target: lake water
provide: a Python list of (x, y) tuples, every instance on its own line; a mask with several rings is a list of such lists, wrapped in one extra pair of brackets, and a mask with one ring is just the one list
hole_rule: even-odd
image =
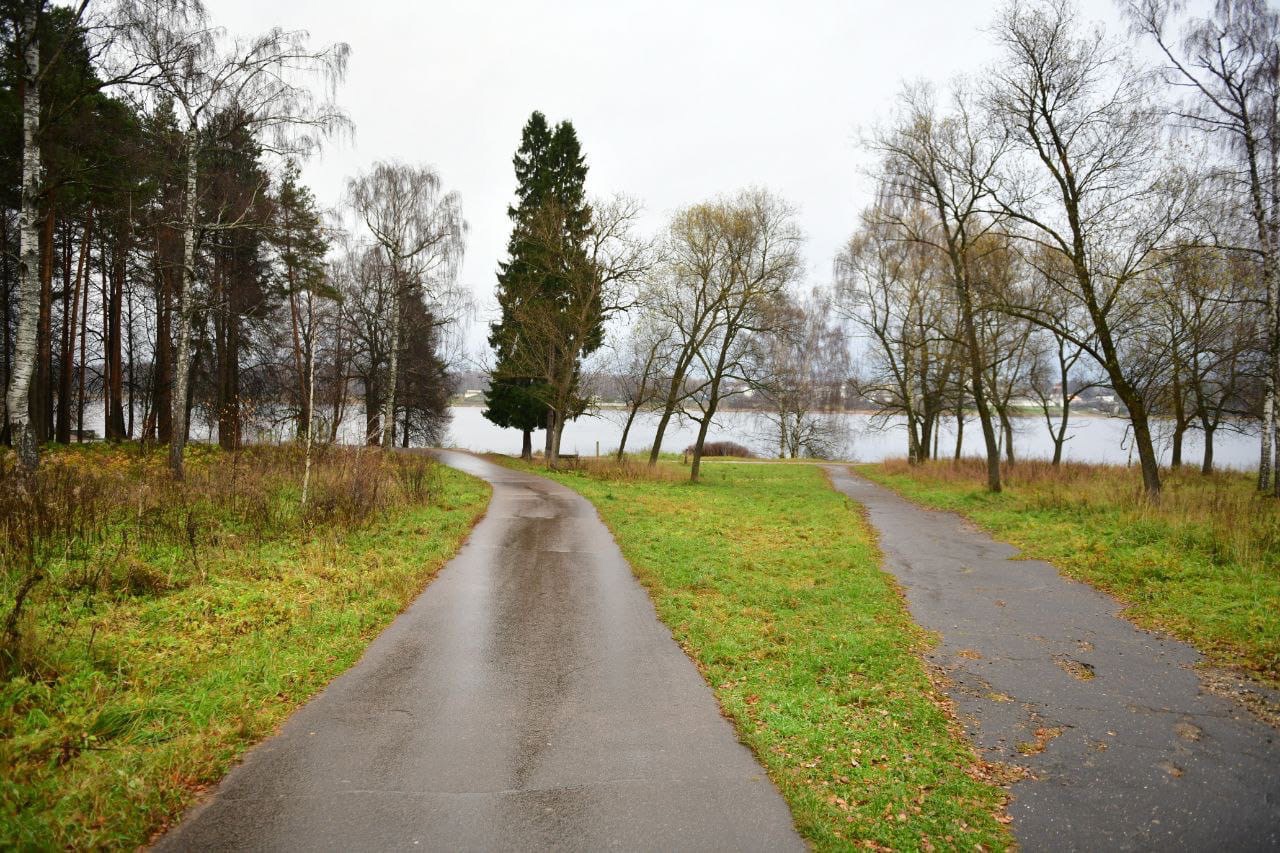
[[(1063, 458), (1070, 461), (1121, 464), (1138, 462), (1125, 419), (1072, 414)], [(902, 418), (881, 419), (857, 412), (828, 416), (842, 421), (845, 435), (844, 459), (867, 462), (906, 456), (906, 429)], [(451, 445), (474, 451), (519, 454), (522, 435), (517, 431), (499, 428), (484, 418), (480, 407), (452, 407)], [(617, 449), (625, 412), (605, 411), (567, 424), (562, 439), (562, 452), (588, 455)], [(726, 412), (718, 416), (707, 439), (738, 442), (765, 456), (776, 456), (776, 445), (765, 422), (753, 412)], [(1223, 468), (1256, 469), (1259, 451), (1256, 430), (1244, 435), (1220, 428), (1215, 438), (1215, 466)], [(1053, 445), (1042, 417), (1025, 417), (1014, 419), (1015, 457), (1052, 459)], [(633, 425), (628, 440), (628, 450), (638, 453), (648, 451), (656, 432), (657, 416), (641, 413)], [(680, 452), (695, 441), (698, 425), (689, 421), (672, 421), (664, 438), (664, 451)], [(981, 455), (982, 435), (975, 419), (964, 424), (964, 455)], [(1201, 434), (1193, 432), (1184, 437), (1183, 464), (1199, 465), (1202, 452)], [(945, 421), (940, 435), (939, 454), (947, 459), (954, 453), (955, 435), (954, 420)], [(1169, 424), (1159, 423), (1156, 430), (1163, 461), (1169, 461)], [(543, 432), (534, 433), (534, 450), (542, 447)]]
[[(1063, 458), (1070, 461), (1136, 465), (1136, 456), (1125, 419), (1081, 415), (1073, 412)], [(872, 462), (906, 456), (906, 428), (901, 418), (884, 419), (857, 412), (828, 415), (840, 425), (844, 440), (843, 459)], [(522, 434), (515, 430), (499, 428), (484, 418), (479, 406), (452, 406), (448, 445), (473, 451), (519, 454)], [(589, 455), (617, 450), (625, 412), (606, 410), (594, 415), (586, 415), (567, 425), (562, 438), (562, 452)], [(767, 425), (758, 414), (747, 412), (725, 412), (718, 415), (707, 440), (726, 440), (743, 444), (764, 457), (778, 454)], [(1256, 427), (1245, 434), (1220, 429), (1215, 440), (1215, 465), (1220, 468), (1257, 469), (1258, 443)], [(1015, 418), (1015, 455), (1019, 458), (1052, 458), (1052, 444), (1042, 417)], [(640, 413), (632, 427), (627, 446), (632, 453), (647, 452), (654, 438), (658, 417), (650, 413)], [(689, 420), (674, 419), (666, 431), (663, 450), (681, 452), (696, 440), (697, 425)], [(348, 443), (360, 442), (364, 431), (363, 412), (352, 406), (339, 433), (339, 440)], [(981, 455), (982, 437), (976, 420), (969, 420), (964, 427), (964, 455)], [(1190, 431), (1184, 441), (1183, 464), (1199, 465), (1202, 451), (1201, 434)], [(954, 453), (955, 436), (954, 420), (944, 420), (939, 438), (939, 454), (947, 459)], [(1169, 423), (1157, 422), (1157, 444), (1163, 461), (1169, 461)], [(86, 408), (86, 427), (102, 435), (102, 407), (92, 404)], [(216, 441), (216, 429), (196, 422), (191, 429), (194, 441)], [(252, 427), (246, 429), (246, 440), (270, 441), (286, 439), (283, 429), (256, 434)], [(534, 433), (534, 450), (542, 448), (543, 432)]]

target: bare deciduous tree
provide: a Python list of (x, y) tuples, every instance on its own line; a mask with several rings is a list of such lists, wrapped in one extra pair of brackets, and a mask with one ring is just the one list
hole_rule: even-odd
[[(181, 228), (183, 247), (176, 324), (170, 467), (175, 477), (183, 477), (183, 451), (188, 433), (187, 402), (192, 346), (192, 324), (197, 302), (195, 256), (201, 229), (239, 224), (198, 222), (200, 148), (206, 125), (215, 116), (236, 115), (235, 129), (254, 133), (264, 145), (279, 154), (301, 157), (312, 151), (324, 137), (350, 124), (329, 98), (344, 75), (349, 48), (343, 43), (313, 51), (305, 31), (288, 31), (277, 27), (246, 41), (228, 39), (222, 30), (212, 25), (200, 0), (125, 0), (116, 8), (124, 49), (145, 73), (134, 78), (147, 95), (175, 104), (184, 142), (185, 179)], [(310, 87), (313, 79), (325, 85), (321, 97)]]
[[(697, 482), (706, 435), (724, 398), (748, 391), (761, 375), (764, 363), (763, 338), (785, 319), (780, 307), (800, 272), (799, 249), (803, 238), (794, 220), (794, 208), (765, 190), (748, 190), (728, 199), (694, 206), (678, 214), (670, 232), (677, 261), (674, 269), (675, 297), (684, 306), (670, 313), (682, 351), (689, 353), (678, 384), (674, 380), (668, 395), (697, 409), (686, 414), (699, 425), (690, 474)], [(656, 458), (659, 436), (650, 459)]]
[(349, 180), (347, 191), (348, 203), (370, 232), (385, 260), (392, 293), (385, 306), (389, 334), (386, 376), (381, 392), (380, 442), (385, 449), (393, 446), (398, 363), (405, 297), (413, 293), (423, 293), (429, 305), (457, 304), (462, 294), (454, 289), (454, 277), (462, 254), (467, 226), (462, 217), (459, 195), (444, 192), (439, 175), (429, 167), (415, 167), (393, 162), (377, 162), (369, 172)]
[(1035, 305), (1006, 305), (1002, 308), (1058, 332), (1098, 361), (1130, 417), (1147, 495), (1156, 496), (1160, 489), (1159, 463), (1152, 437), (1149, 408), (1120, 350), (1125, 319), (1135, 302), (1134, 286), (1153, 264), (1161, 263), (1193, 201), (1191, 184), (1166, 166), (1168, 161), (1159, 144), (1161, 116), (1145, 76), (1123, 64), (1122, 55), (1100, 30), (1081, 30), (1069, 0), (1049, 0), (1037, 3), (1012, 2), (998, 19), (994, 32), (1005, 56), (989, 75), (987, 103), (992, 120), (1010, 139), (1014, 152), (988, 180), (998, 210), (1020, 225), (1018, 235), (1035, 247), (1055, 251), (1067, 259), (1072, 274), (1059, 280), (1061, 297), (1088, 317), (1088, 335), (1066, 327), (1061, 316)]
[(845, 384), (850, 374), (849, 345), (841, 325), (832, 322), (831, 295), (823, 290), (813, 290), (802, 298), (781, 306), (778, 326), (765, 335), (763, 372), (753, 384), (765, 404), (759, 413), (781, 458), (836, 458), (844, 455), (848, 439), (848, 431), (838, 413), (843, 410)]
[[(884, 185), (905, 203), (916, 204), (930, 214), (926, 220), (906, 216), (891, 223), (909, 239), (934, 248), (946, 259), (949, 276), (959, 307), (960, 328), (968, 365), (967, 378), (982, 428), (986, 448), (988, 491), (1001, 491), (999, 453), (984, 373), (986, 360), (979, 336), (973, 265), (984, 244), (982, 237), (998, 224), (999, 217), (989, 212), (990, 179), (1003, 152), (1004, 139), (990, 137), (973, 122), (966, 92), (957, 85), (950, 112), (940, 115), (928, 86), (917, 86), (906, 89), (901, 97), (902, 114), (898, 123), (875, 140), (873, 147), (884, 156)], [(903, 207), (881, 207), (886, 213)]]
[[(914, 214), (896, 213), (889, 217), (873, 210), (863, 216), (863, 224), (836, 258), (833, 308), (871, 342), (855, 380), (858, 393), (877, 407), (884, 418), (902, 415), (907, 433), (907, 459), (914, 465), (930, 457), (931, 439), (949, 393), (954, 387), (961, 354), (951, 288), (940, 265), (941, 256), (926, 245), (902, 239), (889, 222), (910, 215), (925, 217), (918, 209)], [(956, 411), (963, 412), (963, 393), (957, 391)], [(892, 204), (892, 199), (881, 199), (880, 205)]]
[[(1267, 360), (1263, 375), (1262, 422), (1258, 487), (1280, 496), (1280, 455), (1280, 403), (1276, 400), (1280, 389), (1280, 14), (1265, 0), (1219, 0), (1205, 17), (1185, 16), (1186, 4), (1173, 0), (1121, 0), (1134, 31), (1152, 39), (1167, 60), (1166, 78), (1190, 94), (1178, 115), (1182, 120), (1223, 142), (1232, 157), (1232, 188), (1248, 199), (1247, 206), (1256, 241), (1252, 247), (1260, 261), (1265, 297), (1261, 324)], [(1181, 37), (1174, 31), (1181, 23)]]

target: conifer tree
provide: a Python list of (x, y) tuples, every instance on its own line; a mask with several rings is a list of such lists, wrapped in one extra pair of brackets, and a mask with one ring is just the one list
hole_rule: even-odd
[(585, 404), (578, 393), (581, 358), (601, 345), (603, 316), (598, 306), (584, 306), (590, 317), (588, 335), (571, 333), (566, 324), (579, 329), (582, 313), (576, 280), (591, 275), (586, 245), (591, 232), (592, 212), (585, 198), (586, 165), (573, 124), (565, 121), (550, 129), (543, 113), (534, 112), (524, 128), (521, 145), (513, 160), (517, 181), (517, 201), (507, 212), (513, 223), (506, 261), (500, 265), (497, 292), (502, 318), (491, 327), (490, 342), (495, 354), (485, 416), (499, 426), (519, 428), (524, 432), (523, 450), (527, 459), (531, 450), (530, 432), (546, 427), (546, 458), (554, 462), (563, 423), (580, 415)]

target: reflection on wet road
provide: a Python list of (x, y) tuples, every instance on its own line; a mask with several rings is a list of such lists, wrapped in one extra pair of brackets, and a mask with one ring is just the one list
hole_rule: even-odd
[(280, 734), (255, 749), (200, 809), (160, 842), (161, 849), (699, 849), (803, 849), (783, 800), (719, 712), (710, 690), (664, 628), (603, 524), (587, 501), (560, 485), (461, 453), (440, 452), (441, 461), (490, 481), (494, 490), (489, 511), (459, 554), (406, 612), (373, 643), (359, 663), (290, 719)]

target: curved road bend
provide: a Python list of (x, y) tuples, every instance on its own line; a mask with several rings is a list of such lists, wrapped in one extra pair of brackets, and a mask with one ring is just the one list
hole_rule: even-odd
[(371, 644), (361, 660), (288, 720), (279, 734), (255, 748), (206, 801), (157, 844), (159, 850), (253, 849), (258, 850), (602, 850), (803, 850), (785, 802), (724, 718), (701, 676), (657, 619), (652, 605), (590, 503), (563, 486), (461, 453), (438, 452), (441, 461), (492, 483), (492, 505), (461, 551), (401, 616)]
[(923, 509), (840, 466), (825, 466), (835, 487), (867, 508), (885, 556), (885, 568), (901, 581), (915, 622), (942, 635), (930, 658), (947, 672), (950, 693), (972, 738), (988, 759), (1029, 767), (1036, 778), (1013, 785), (1012, 826), (1023, 850), (1274, 850), (1280, 847), (1280, 738), (1233, 702), (1204, 692), (1192, 667), (1199, 655), (1185, 644), (1137, 629), (1119, 616), (1119, 604), (1085, 584), (1063, 578), (1046, 562), (1013, 559), (1018, 550), (982, 533), (954, 514)]

